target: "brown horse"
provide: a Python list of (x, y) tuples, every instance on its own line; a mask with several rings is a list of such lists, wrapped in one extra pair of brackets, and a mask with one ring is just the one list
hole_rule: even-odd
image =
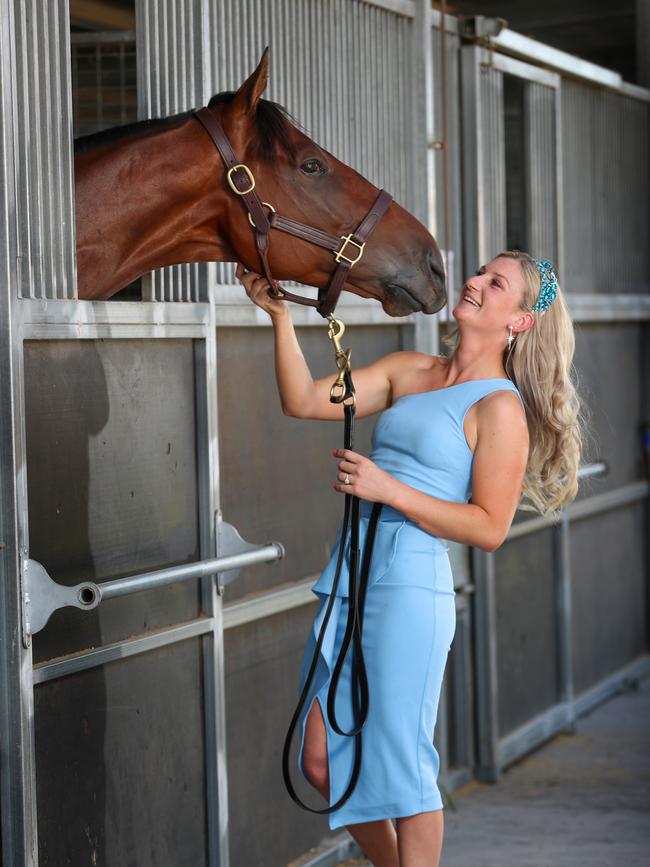
[[(138, 122), (77, 139), (75, 145), (78, 294), (79, 299), (107, 299), (141, 275), (166, 265), (204, 261), (240, 261), (252, 270), (261, 270), (253, 233), (241, 201), (228, 188), (221, 156), (192, 111), (165, 118)], [(261, 98), (268, 78), (268, 48), (255, 71), (237, 91), (214, 95), (207, 106), (219, 118), (239, 159), (252, 169), (261, 199), (272, 204), (279, 213), (341, 236), (355, 229), (375, 198), (379, 189), (302, 133), (281, 106)], [(429, 314), (440, 310), (446, 299), (443, 264), (436, 241), (418, 220), (393, 201), (369, 240), (363, 258), (351, 270), (344, 288), (361, 296), (379, 298), (385, 311), (395, 317), (421, 310)], [(319, 287), (327, 285), (336, 264), (330, 252), (277, 230), (272, 232), (269, 261), (274, 277)]]

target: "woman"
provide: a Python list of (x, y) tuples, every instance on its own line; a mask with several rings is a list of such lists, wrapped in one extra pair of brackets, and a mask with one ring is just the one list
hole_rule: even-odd
[[(344, 448), (334, 450), (338, 472), (334, 490), (361, 498), (360, 540), (362, 545), (372, 502), (382, 502), (364, 608), (363, 645), (371, 703), (363, 732), (362, 764), (356, 787), (347, 802), (328, 815), (330, 828), (346, 825), (375, 867), (434, 867), (439, 863), (443, 833), (442, 799), (436, 782), (440, 763), (432, 738), (443, 673), (455, 629), (454, 589), (445, 539), (493, 551), (503, 543), (520, 500), (543, 513), (555, 512), (575, 496), (581, 443), (578, 400), (570, 375), (574, 346), (573, 327), (550, 264), (518, 251), (504, 251), (466, 281), (453, 314), (458, 327), (448, 340), (452, 349), (449, 358), (408, 351), (393, 352), (354, 372), (358, 417), (379, 413), (369, 457)], [(343, 569), (312, 690), (303, 715), (299, 765), (304, 777), (332, 803), (341, 797), (348, 783), (354, 755), (354, 739), (334, 732), (324, 712), (332, 667), (341, 645), (347, 614), (346, 573)], [(251, 299), (270, 314), (274, 325), (276, 372), (283, 413), (300, 418), (341, 419), (343, 407), (329, 401), (332, 375), (313, 381), (296, 338), (286, 301), (269, 298), (266, 279), (239, 266), (236, 272)], [(305, 650), (300, 677), (301, 690), (330, 593), (341, 536), (341, 527), (330, 561), (312, 589), (321, 600)], [(349, 654), (337, 694), (337, 722), (346, 731), (351, 728)]]

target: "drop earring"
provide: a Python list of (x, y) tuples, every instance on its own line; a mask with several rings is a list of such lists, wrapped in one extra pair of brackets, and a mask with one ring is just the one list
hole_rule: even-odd
[(511, 325), (508, 326), (509, 331), (508, 338), (507, 336), (508, 351), (510, 351), (515, 338), (514, 339), (513, 333), (513, 329)]

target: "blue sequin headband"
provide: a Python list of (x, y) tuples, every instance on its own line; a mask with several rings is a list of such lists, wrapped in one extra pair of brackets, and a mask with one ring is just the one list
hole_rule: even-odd
[(545, 312), (555, 300), (557, 296), (557, 279), (552, 266), (550, 262), (546, 260), (535, 260), (541, 277), (541, 289), (537, 300), (535, 304), (532, 308), (532, 312)]

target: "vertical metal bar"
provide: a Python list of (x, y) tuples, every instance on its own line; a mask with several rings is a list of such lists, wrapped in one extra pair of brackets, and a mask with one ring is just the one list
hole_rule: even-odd
[[(213, 630), (202, 639), (204, 700), (208, 834), (208, 867), (229, 867), (228, 808), (223, 621), (222, 599), (217, 593), (216, 583), (211, 577), (201, 580), (202, 611), (213, 620)], [(206, 340), (195, 342), (198, 471), (200, 515), (200, 545), (201, 557), (218, 556), (214, 517), (219, 507), (219, 477), (218, 446), (216, 311), (213, 291), (210, 307), (210, 325)]]
[(572, 655), (572, 587), (570, 557), (570, 525), (568, 511), (564, 509), (559, 523), (554, 527), (556, 616), (557, 622), (556, 635), (557, 673), (559, 689), (559, 700), (566, 703), (570, 708), (571, 715), (570, 730), (575, 725), (573, 662)]
[[(413, 22), (413, 67), (411, 73), (416, 84), (414, 91), (415, 99), (413, 110), (413, 173), (411, 182), (413, 191), (414, 213), (434, 235), (436, 230), (435, 163), (432, 145), (435, 127), (433, 74), (432, 13), (430, 0), (417, 0), (415, 18)], [(415, 322), (415, 350), (435, 355), (439, 353), (438, 326), (438, 316), (418, 316)]]
[(20, 371), (22, 363), (22, 342), (17, 327), (20, 281), (17, 263), (19, 225), (16, 220), (16, 162), (26, 156), (17, 146), (16, 131), (19, 69), (17, 55), (22, 47), (17, 43), (13, 0), (0, 0), (0, 205), (0, 419), (0, 558), (0, 756), (0, 832), (4, 867), (37, 867), (37, 819), (35, 790), (32, 663), (31, 647), (25, 647), (21, 639), (22, 611), (20, 564), (24, 545), (18, 513), (22, 427), (20, 416)]
[(476, 774), (477, 778), (484, 782), (496, 782), (500, 774), (499, 740), (498, 735), (498, 685), (495, 572), (494, 555), (473, 547), (472, 553), (475, 594), (474, 616), (475, 634), (475, 666), (476, 676), (478, 752)]

